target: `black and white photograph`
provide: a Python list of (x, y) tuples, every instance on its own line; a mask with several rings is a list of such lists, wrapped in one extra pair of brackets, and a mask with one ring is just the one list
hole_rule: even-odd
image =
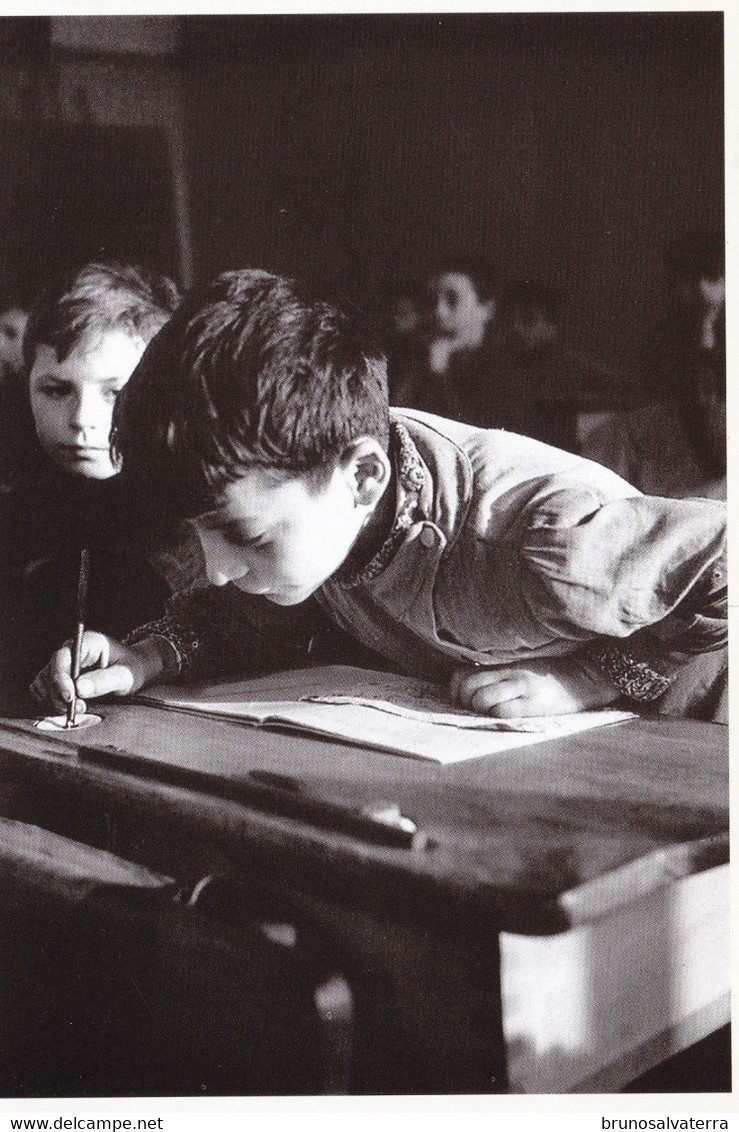
[[(64, 15), (0, 15), (0, 881), (0, 1101), (17, 1117), (61, 1120), (147, 1102), (136, 1128), (235, 1128), (197, 1110), (217, 1098), (489, 1098), (601, 1097), (605, 1114), (677, 1114), (723, 1116), (699, 1127), (726, 1128), (731, 1103), (727, 523), (725, 16), (722, 10), (260, 12), (104, 14), (91, 3)], [(179, 1097), (191, 1104), (162, 1121), (163, 1105)]]

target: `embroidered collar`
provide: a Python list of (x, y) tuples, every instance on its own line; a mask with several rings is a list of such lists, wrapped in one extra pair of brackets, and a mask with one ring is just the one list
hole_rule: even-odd
[(392, 529), (378, 551), (369, 562), (358, 570), (352, 569), (350, 556), (340, 570), (333, 578), (343, 588), (353, 588), (367, 583), (379, 575), (389, 563), (408, 529), (417, 520), (421, 490), (425, 481), (425, 470), (415, 445), (406, 427), (398, 421), (391, 421), (391, 456), (394, 462), (396, 477), (396, 510)]

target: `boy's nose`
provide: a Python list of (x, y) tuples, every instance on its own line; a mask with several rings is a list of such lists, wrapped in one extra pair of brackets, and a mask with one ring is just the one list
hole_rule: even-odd
[(246, 575), (248, 571), (244, 570), (239, 573), (233, 573), (216, 568), (212, 570), (208, 569), (207, 574), (208, 580), (212, 585), (219, 586), (223, 586), (229, 583), (238, 581)]
[(93, 403), (89, 398), (80, 397), (76, 400), (72, 408), (70, 419), (71, 426), (76, 429), (82, 431), (91, 429), (96, 427), (99, 422)]
[(241, 549), (233, 546), (217, 531), (195, 519), (190, 522), (202, 550), (202, 567), (209, 582), (213, 585), (222, 586), (240, 579), (249, 573), (249, 566)]
[(246, 576), (249, 572), (249, 568), (242, 561), (232, 560), (224, 560), (223, 554), (206, 558), (206, 574), (210, 583), (217, 586), (222, 586), (231, 582), (235, 582)]

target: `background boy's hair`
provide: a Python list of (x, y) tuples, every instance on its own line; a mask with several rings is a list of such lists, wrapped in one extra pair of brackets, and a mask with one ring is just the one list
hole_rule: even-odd
[(120, 330), (147, 343), (168, 319), (179, 303), (180, 297), (177, 287), (171, 279), (138, 266), (113, 262), (88, 264), (59, 280), (34, 307), (24, 336), (24, 360), (27, 372), (32, 368), (38, 344), (53, 346), (60, 362), (82, 342), (112, 331)]
[(479, 301), (486, 302), (491, 299), (497, 298), (500, 287), (500, 279), (493, 265), (484, 257), (477, 254), (469, 254), (461, 253), (444, 257), (439, 257), (430, 266), (426, 274), (427, 281), (446, 273), (452, 273), (466, 276), (472, 283)]
[(114, 414), (112, 440), (123, 462), (123, 474), (135, 503), (151, 512), (152, 492), (161, 495), (161, 517), (180, 517), (212, 507), (224, 485), (237, 479), (248, 467), (259, 466), (321, 482), (354, 438), (370, 435), (387, 448), (389, 434), (386, 358), (354, 315), (308, 293), (296, 281), (259, 270), (227, 271), (200, 291), (192, 293), (147, 349), (132, 379), (121, 394)]

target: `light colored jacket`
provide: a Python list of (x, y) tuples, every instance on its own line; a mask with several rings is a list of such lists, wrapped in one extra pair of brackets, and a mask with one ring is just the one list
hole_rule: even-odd
[[(409, 518), (386, 563), (347, 577), (343, 570), (326, 582), (314, 595), (333, 625), (406, 672), (441, 680), (463, 662), (492, 666), (579, 653), (583, 662), (611, 678), (622, 694), (647, 703), (663, 694), (680, 668), (693, 656), (721, 649), (726, 641), (725, 503), (646, 497), (607, 468), (522, 436), (498, 430), (484, 430), (419, 412), (392, 410), (399, 507)], [(314, 619), (303, 607), (280, 608), (230, 586), (191, 593), (171, 603), (167, 616), (138, 630), (130, 640), (155, 632), (170, 641), (184, 673), (221, 667), (279, 665), (284, 654), (293, 665), (313, 638)]]
[(413, 672), (452, 667), (464, 661), (490, 666), (570, 653), (596, 638), (629, 638), (634, 659), (651, 663), (668, 675), (677, 661), (672, 652), (700, 653), (726, 641), (724, 554), (726, 510), (722, 503), (647, 498), (607, 468), (516, 434), (478, 429), (419, 412), (393, 414), (407, 429), (424, 473), (417, 516), (387, 566), (376, 577), (357, 586), (330, 579), (316, 595), (343, 629)]

